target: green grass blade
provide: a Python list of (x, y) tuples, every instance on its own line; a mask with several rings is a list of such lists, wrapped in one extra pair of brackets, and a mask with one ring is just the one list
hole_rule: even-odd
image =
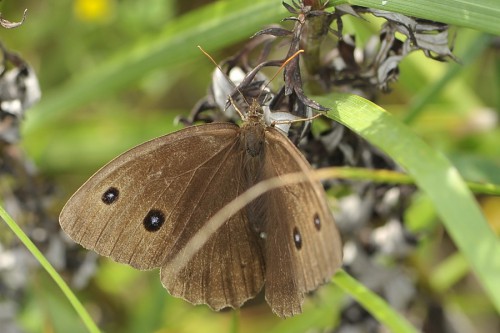
[(435, 291), (442, 293), (448, 290), (459, 281), (467, 274), (469, 270), (469, 266), (465, 259), (461, 253), (455, 253), (450, 256), (441, 262), (439, 266), (433, 271), (431, 277), (430, 275), (429, 283)]
[(470, 192), (457, 171), (444, 156), (430, 147), (407, 127), (375, 104), (358, 96), (343, 94), (332, 94), (327, 97), (313, 97), (318, 102), (331, 109), (328, 113), (328, 117), (345, 125), (384, 151), (403, 167), (414, 179), (418, 187), (427, 194), (433, 203), (448, 232), (462, 253), (477, 276), (495, 307), (500, 313), (500, 260), (492, 260), (492, 258), (500, 258), (500, 241), (489, 226)]
[(95, 100), (114, 93), (136, 81), (153, 70), (160, 67), (165, 70), (176, 67), (190, 59), (199, 58), (205, 60), (205, 57), (196, 46), (201, 45), (209, 52), (232, 44), (240, 40), (247, 39), (266, 24), (274, 23), (288, 14), (280, 2), (263, 0), (247, 1), (241, 0), (221, 1), (190, 12), (174, 21), (170, 22), (163, 32), (157, 36), (140, 41), (133, 45), (128, 45), (99, 66), (71, 79), (60, 86), (46, 93), (38, 105), (31, 110), (24, 129), (26, 134), (35, 129), (39, 128), (52, 119)]
[[(332, 173), (335, 178), (339, 178), (364, 181), (370, 180), (370, 181), (378, 183), (395, 184), (415, 184), (414, 179), (406, 174), (390, 170), (378, 170), (362, 168), (348, 167), (334, 167)], [(500, 186), (493, 184), (487, 184), (472, 182), (466, 182), (468, 189), (475, 193), (500, 196)]]
[(335, 284), (348, 293), (366, 309), (378, 320), (393, 332), (404, 333), (409, 332), (407, 333), (419, 332), (407, 320), (396, 312), (380, 297), (371, 291), (366, 287), (353, 278), (343, 270), (341, 270), (334, 276), (333, 280)]
[(90, 333), (98, 333), (101, 332), (86, 310), (73, 292), (54, 268), (43, 255), (40, 251), (4, 209), (1, 205), (0, 208), (0, 216), (33, 255), (52, 278), (68, 299), (73, 306)]
[(400, 13), (407, 15), (449, 24), (459, 26), (466, 27), (498, 35), (500, 35), (500, 2), (496, 0), (413, 0), (351, 0), (343, 1), (335, 0), (329, 2), (334, 5), (345, 3)]

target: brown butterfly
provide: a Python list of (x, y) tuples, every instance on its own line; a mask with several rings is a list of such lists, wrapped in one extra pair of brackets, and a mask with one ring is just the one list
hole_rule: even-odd
[[(241, 126), (230, 123), (213, 123), (189, 127), (144, 143), (120, 155), (97, 172), (75, 193), (62, 210), (60, 217), (61, 227), (74, 241), (105, 256), (140, 269), (161, 268), (161, 281), (170, 294), (196, 304), (206, 304), (216, 311), (228, 307), (236, 308), (255, 296), (265, 287), (265, 296), (274, 313), (281, 317), (288, 317), (299, 313), (306, 293), (329, 281), (341, 264), (342, 256), (342, 244), (331, 213), (327, 205), (322, 185), (311, 175), (311, 167), (299, 151), (286, 136), (271, 124), (265, 123), (261, 106), (254, 99)], [(303, 172), (309, 181), (285, 186), (267, 192), (230, 217), (208, 240), (181, 270), (174, 270), (170, 264), (187, 243), (214, 214), (244, 191), (261, 180), (297, 172)]]

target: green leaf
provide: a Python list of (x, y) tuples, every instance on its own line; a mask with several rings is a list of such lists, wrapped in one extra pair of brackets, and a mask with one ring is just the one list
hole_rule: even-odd
[(385, 152), (403, 167), (414, 180), (418, 187), (428, 195), (449, 234), (477, 276), (497, 310), (500, 311), (500, 260), (492, 260), (492, 258), (500, 258), (500, 241), (489, 226), (481, 212), (471, 193), (457, 171), (443, 155), (430, 147), (407, 127), (377, 105), (359, 96), (343, 94), (332, 94), (327, 97), (313, 97), (318, 102), (331, 109), (328, 113), (328, 117), (345, 125)]

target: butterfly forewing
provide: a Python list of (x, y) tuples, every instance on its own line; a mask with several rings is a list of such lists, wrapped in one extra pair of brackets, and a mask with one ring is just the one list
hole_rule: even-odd
[[(118, 261), (143, 270), (163, 266), (169, 257), (174, 256), (210, 217), (242, 191), (239, 181), (241, 174), (240, 162), (241, 152), (237, 147), (239, 126), (229, 124), (209, 124), (184, 129), (169, 135), (152, 140), (136, 147), (118, 157), (100, 170), (81, 187), (67, 203), (60, 215), (60, 223), (64, 231), (73, 239), (85, 247)], [(254, 233), (249, 234), (243, 214), (238, 214), (229, 221), (214, 245), (213, 241), (206, 244), (207, 251), (217, 262), (212, 263), (209, 256), (192, 259), (202, 261), (194, 274), (203, 274), (202, 280), (197, 280), (198, 287), (208, 289), (212, 279), (227, 279), (228, 274), (233, 274), (234, 283), (239, 283), (243, 280), (247, 281), (249, 291), (244, 295), (237, 295), (237, 303), (254, 295), (263, 285), (262, 269), (263, 265), (259, 248), (254, 245)], [(243, 270), (235, 273), (215, 271), (215, 265)], [(229, 234), (239, 242), (238, 247), (227, 241)], [(207, 302), (208, 293), (202, 301)], [(211, 292), (216, 297), (220, 292)], [(196, 288), (193, 281), (190, 288)], [(190, 301), (198, 303), (191, 296)], [(194, 267), (190, 264), (185, 269)]]

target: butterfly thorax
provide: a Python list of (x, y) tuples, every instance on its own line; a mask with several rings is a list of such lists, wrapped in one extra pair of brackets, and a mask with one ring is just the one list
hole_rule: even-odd
[(266, 126), (263, 119), (262, 109), (256, 100), (253, 100), (248, 111), (246, 118), (241, 127), (241, 143), (244, 147), (247, 157), (252, 158), (263, 158), (264, 154), (265, 130)]
[(243, 123), (241, 126), (239, 138), (243, 161), (242, 161), (244, 180), (247, 186), (251, 186), (255, 184), (260, 180), (262, 168), (265, 158), (265, 153), (266, 127), (262, 115), (262, 110), (259, 104), (254, 101), (250, 106)]

